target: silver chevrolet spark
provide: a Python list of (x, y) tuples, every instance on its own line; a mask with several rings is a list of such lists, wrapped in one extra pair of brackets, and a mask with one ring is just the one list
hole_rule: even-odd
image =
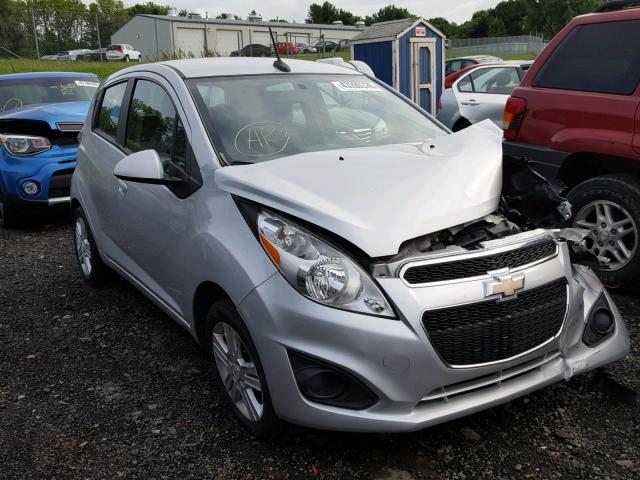
[(522, 229), (501, 214), (502, 155), (500, 130), (488, 121), (454, 134), (383, 83), (345, 67), (287, 59), (289, 70), (267, 59), (219, 58), (171, 61), (128, 68), (109, 77), (101, 87), (83, 130), (72, 190), (75, 247), (81, 271), (88, 284), (97, 284), (109, 269), (121, 274), (181, 325), (212, 355), (215, 374), (240, 422), (261, 438), (276, 435), (287, 422), (323, 429), (377, 432), (413, 431), (493, 406), (625, 356), (629, 348), (628, 333), (612, 300), (588, 267), (571, 263), (572, 249), (580, 243), (581, 230)]

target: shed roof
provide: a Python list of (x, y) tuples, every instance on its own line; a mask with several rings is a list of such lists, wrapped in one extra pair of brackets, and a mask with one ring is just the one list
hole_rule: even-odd
[(392, 37), (396, 38), (415, 25), (419, 23), (423, 23), (429, 28), (444, 38), (446, 36), (422, 18), (408, 18), (404, 19), (374, 23), (360, 34), (352, 39), (352, 43), (357, 43), (360, 41), (387, 38)]

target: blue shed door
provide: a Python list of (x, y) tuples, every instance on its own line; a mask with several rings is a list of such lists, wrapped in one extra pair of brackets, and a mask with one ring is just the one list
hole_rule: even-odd
[(434, 39), (424, 39), (412, 38), (411, 41), (411, 99), (416, 103), (429, 112), (435, 115), (436, 111), (436, 90), (435, 86), (436, 66), (436, 45)]

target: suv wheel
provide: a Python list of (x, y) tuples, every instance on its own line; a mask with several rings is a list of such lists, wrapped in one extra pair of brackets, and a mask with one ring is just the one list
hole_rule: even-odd
[(13, 226), (15, 218), (15, 207), (7, 204), (2, 201), (0, 196), (0, 227), (5, 228), (9, 228)]
[(640, 228), (640, 180), (630, 175), (607, 175), (588, 180), (580, 184), (570, 191), (567, 197), (573, 206), (573, 226), (587, 228), (592, 232), (587, 239), (587, 248), (593, 253), (608, 260), (608, 264), (601, 264), (595, 267), (596, 272), (604, 284), (610, 287), (619, 287), (623, 289), (630, 289), (640, 277), (640, 252), (638, 247)]
[(73, 214), (74, 236), (74, 244), (76, 256), (81, 273), (86, 283), (93, 286), (99, 285), (104, 279), (107, 273), (107, 267), (102, 261), (91, 232), (87, 221), (81, 208), (77, 208)]
[(125, 62), (129, 62), (130, 60), (130, 59), (129, 55), (125, 55), (124, 60)]
[(208, 313), (206, 327), (206, 348), (213, 358), (216, 376), (234, 413), (243, 426), (259, 438), (272, 438), (283, 432), (284, 424), (276, 415), (272, 405), (263, 369), (255, 347), (247, 329), (231, 301), (225, 299), (215, 303)]

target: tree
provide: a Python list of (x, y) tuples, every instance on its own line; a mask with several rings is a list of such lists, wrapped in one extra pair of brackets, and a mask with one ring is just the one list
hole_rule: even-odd
[(442, 17), (436, 17), (428, 20), (428, 22), (443, 33), (449, 38), (453, 38), (457, 37), (458, 25), (454, 22), (450, 22)]
[(130, 18), (138, 14), (168, 15), (170, 8), (168, 5), (164, 6), (159, 5), (149, 0), (146, 4), (136, 4), (128, 8), (127, 12)]
[(600, 0), (524, 0), (526, 15), (524, 24), (526, 30), (539, 33), (546, 38), (552, 38), (572, 18), (577, 15), (592, 12), (603, 2)]
[(506, 35), (513, 36), (525, 34), (524, 27), (524, 21), (526, 9), (525, 1), (521, 0), (505, 0), (498, 3), (494, 9), (494, 15), (501, 20), (505, 27), (506, 31)]
[(314, 3), (309, 6), (307, 17), (305, 20), (306, 23), (323, 24), (330, 24), (338, 20), (347, 25), (354, 25), (356, 21), (360, 21), (360, 17), (354, 15), (353, 13), (346, 10), (340, 9), (328, 1), (325, 1), (322, 5)]
[(188, 11), (185, 9), (181, 9), (178, 14), (178, 16), (183, 17), (187, 17), (188, 15)]
[(416, 18), (416, 15), (409, 12), (406, 8), (398, 7), (392, 4), (393, 5), (388, 5), (380, 9), (375, 13), (370, 16), (365, 17), (365, 24), (369, 25), (380, 22), (410, 18)]

